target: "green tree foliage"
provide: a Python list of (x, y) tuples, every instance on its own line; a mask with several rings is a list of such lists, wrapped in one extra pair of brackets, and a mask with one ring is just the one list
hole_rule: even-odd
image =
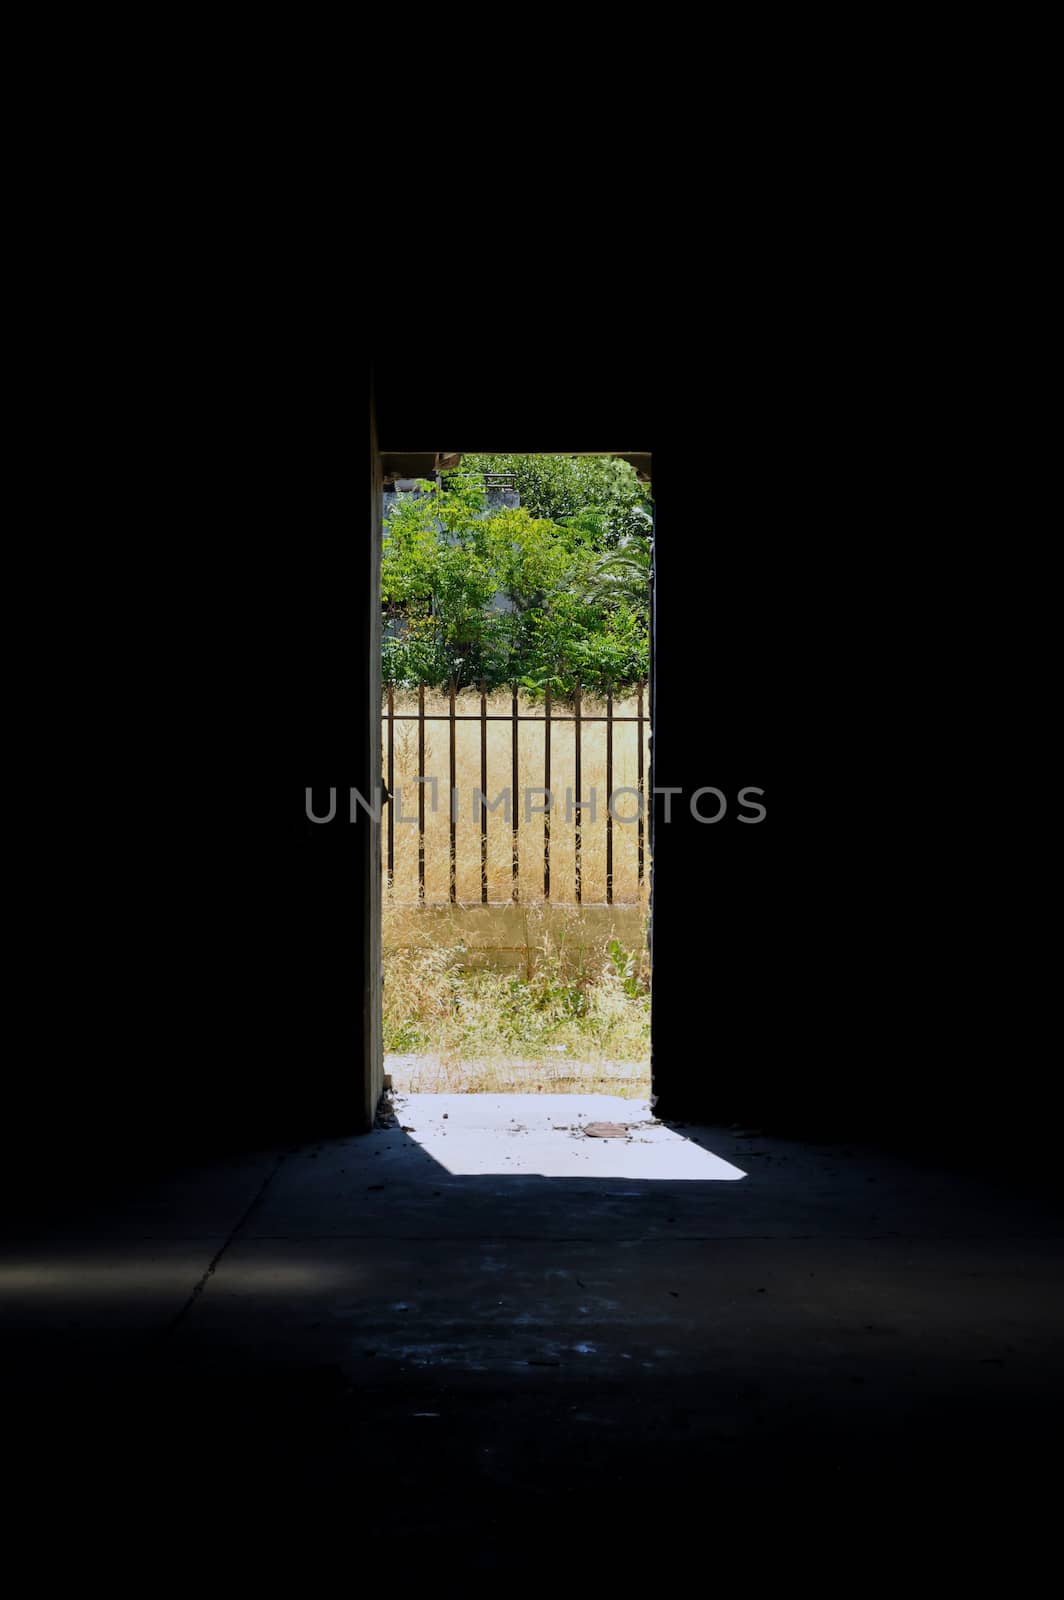
[(632, 540), (595, 558), (587, 569), (583, 581), (583, 597), (592, 604), (622, 604), (644, 619), (649, 617), (651, 562), (650, 545), (640, 540)]
[(473, 473), (509, 473), (515, 478), (521, 505), (535, 517), (566, 524), (584, 541), (600, 549), (614, 548), (626, 538), (639, 537), (649, 539), (651, 531), (650, 495), (630, 463), (614, 457), (592, 456), (580, 457), (500, 455), (465, 455), (462, 460), (461, 471)]
[[(382, 568), (385, 633), (383, 670), (385, 679), (407, 685), (466, 686), (484, 679), (491, 689), (507, 684), (538, 696), (549, 686), (556, 696), (570, 696), (578, 684), (591, 692), (622, 688), (648, 676), (649, 508), (645, 492), (627, 463), (606, 458), (466, 457), (459, 470), (446, 475), (441, 488), (397, 495), (386, 530)], [(511, 471), (527, 488), (530, 502), (514, 508), (487, 511), (482, 472)]]

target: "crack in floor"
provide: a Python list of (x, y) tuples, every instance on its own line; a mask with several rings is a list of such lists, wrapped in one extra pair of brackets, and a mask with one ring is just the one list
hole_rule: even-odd
[(268, 1189), (286, 1159), (283, 1153), (265, 1178), (250, 1203), (236, 1223), (177, 1313), (163, 1329), (160, 1336), (160, 1343), (170, 1338), (180, 1325), (204, 1291), (209, 1281), (216, 1271), (227, 1250), (261, 1203)]

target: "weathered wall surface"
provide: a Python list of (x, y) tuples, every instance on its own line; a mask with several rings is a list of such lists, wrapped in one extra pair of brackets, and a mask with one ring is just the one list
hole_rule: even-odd
[(385, 907), (383, 927), (384, 956), (395, 950), (464, 947), (463, 965), (532, 972), (548, 946), (561, 955), (563, 964), (578, 969), (589, 962), (601, 964), (609, 941), (615, 938), (628, 952), (643, 952), (646, 940), (646, 913), (640, 905), (582, 907), (469, 904), (465, 905)]

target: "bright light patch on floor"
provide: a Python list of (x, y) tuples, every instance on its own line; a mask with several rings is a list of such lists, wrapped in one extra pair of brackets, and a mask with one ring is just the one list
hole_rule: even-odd
[[(603, 1095), (574, 1095), (415, 1094), (396, 1097), (395, 1109), (408, 1137), (453, 1176), (500, 1175), (683, 1181), (737, 1180), (746, 1176), (743, 1171), (677, 1131), (655, 1122), (648, 1102)], [(624, 1138), (591, 1138), (583, 1131), (589, 1123), (626, 1123), (628, 1131)]]
[[(162, 1262), (127, 1255), (119, 1260), (103, 1258), (91, 1261), (54, 1259), (26, 1262), (0, 1267), (0, 1300), (25, 1296), (102, 1298), (133, 1295), (145, 1297), (188, 1290), (202, 1275), (202, 1264), (196, 1261)], [(287, 1293), (326, 1286), (333, 1275), (308, 1262), (267, 1260), (259, 1263), (227, 1264), (227, 1283), (242, 1291)], [(345, 1268), (345, 1282), (351, 1279), (351, 1268)]]

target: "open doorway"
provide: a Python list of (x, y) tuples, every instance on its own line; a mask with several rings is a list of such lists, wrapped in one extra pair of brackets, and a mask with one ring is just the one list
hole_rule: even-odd
[(393, 1095), (576, 1095), (587, 1101), (585, 1117), (627, 1101), (647, 1115), (650, 1101), (650, 877), (651, 598), (654, 520), (649, 458), (608, 455), (463, 455), (437, 457), (428, 473), (398, 459), (384, 459), (381, 585), (381, 766), (385, 788), (380, 851), (384, 1071)]

